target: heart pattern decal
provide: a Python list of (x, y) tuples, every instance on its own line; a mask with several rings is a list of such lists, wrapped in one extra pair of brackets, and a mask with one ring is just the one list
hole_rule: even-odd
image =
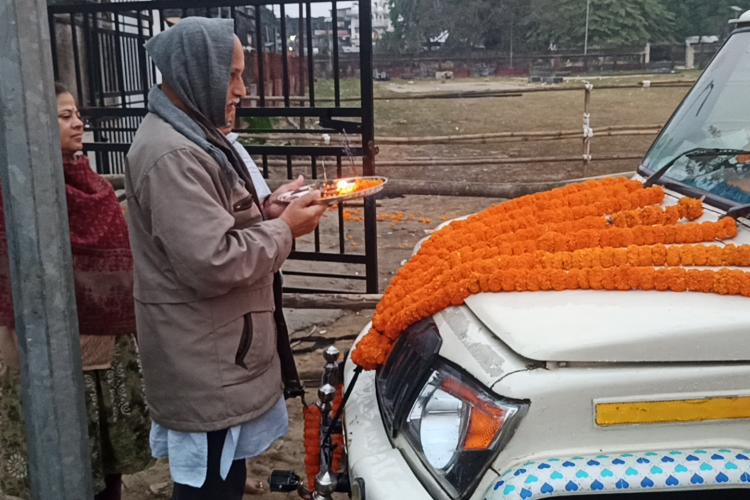
[(694, 450), (672, 450), (661, 452), (650, 451), (639, 453), (632, 452), (619, 454), (559, 457), (551, 457), (535, 462), (529, 461), (507, 470), (501, 474), (484, 495), (485, 500), (515, 499), (530, 500), (575, 494), (583, 494), (596, 492), (655, 491), (709, 489), (719, 486), (750, 486), (750, 450), (712, 449)]

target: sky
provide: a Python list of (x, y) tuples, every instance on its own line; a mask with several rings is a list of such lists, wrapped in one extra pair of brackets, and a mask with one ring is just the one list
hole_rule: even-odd
[[(312, 14), (314, 17), (325, 16), (330, 15), (331, 2), (324, 2), (322, 3), (312, 3)], [(290, 17), (298, 17), (298, 4), (291, 4), (286, 7), (287, 12)], [(338, 1), (337, 4), (338, 8), (350, 6), (353, 3), (350, 1)]]

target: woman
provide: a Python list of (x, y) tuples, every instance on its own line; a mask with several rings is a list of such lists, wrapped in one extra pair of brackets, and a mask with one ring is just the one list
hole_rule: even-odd
[[(121, 494), (121, 475), (144, 470), (151, 462), (148, 443), (150, 422), (144, 398), (141, 371), (134, 338), (134, 309), (132, 295), (132, 263), (126, 223), (112, 187), (92, 170), (86, 156), (82, 155), (83, 125), (73, 96), (61, 85), (55, 84), (63, 160), (84, 374), (85, 395), (88, 417), (89, 441), (96, 499), (119, 499)], [(29, 484), (17, 347), (11, 298), (4, 219), (0, 199), (0, 494), (29, 498)]]

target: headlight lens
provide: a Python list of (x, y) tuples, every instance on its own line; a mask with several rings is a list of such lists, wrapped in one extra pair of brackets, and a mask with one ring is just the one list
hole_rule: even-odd
[(455, 498), (464, 497), (474, 489), (494, 457), (512, 433), (515, 422), (525, 410), (526, 403), (506, 401), (491, 394), (474, 381), (450, 365), (442, 364), (432, 371), (416, 399), (403, 424), (404, 436), (441, 485)]
[[(410, 462), (421, 461), (425, 468), (452, 498), (466, 498), (472, 493), (497, 454), (511, 436), (517, 423), (528, 407), (528, 402), (503, 399), (493, 394), (463, 371), (439, 357), (442, 339), (434, 320), (427, 319), (410, 327), (396, 342), (390, 357), (375, 377), (379, 405), (386, 431)], [(438, 486), (430, 483), (427, 488)]]

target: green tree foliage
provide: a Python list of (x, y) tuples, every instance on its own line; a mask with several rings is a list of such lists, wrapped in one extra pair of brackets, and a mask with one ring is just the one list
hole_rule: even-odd
[(391, 16), (395, 31), (384, 41), (387, 45), (399, 47), (402, 52), (415, 52), (431, 47), (433, 41), (445, 33), (449, 34), (445, 47), (486, 47), (498, 43), (509, 20), (513, 15), (512, 8), (522, 0), (391, 0)]
[[(435, 38), (446, 32), (450, 34), (444, 49), (482, 47), (507, 50), (513, 45), (517, 52), (544, 50), (552, 43), (562, 50), (582, 50), (584, 45), (586, 0), (390, 0), (394, 32), (388, 35), (384, 45), (390, 50), (411, 53), (427, 50)], [(731, 5), (750, 10), (750, 0), (590, 0), (589, 46), (593, 48), (634, 47), (650, 42), (682, 42), (685, 37), (695, 35), (722, 35), (728, 31), (727, 21), (734, 15)]]
[[(589, 47), (621, 47), (636, 46), (655, 41), (670, 41), (673, 35), (674, 17), (661, 0), (590, 0)], [(561, 49), (583, 49), (585, 32), (586, 0), (531, 0), (530, 30), (528, 40), (532, 46), (539, 48), (554, 43)]]
[(665, 5), (675, 16), (674, 37), (681, 41), (690, 36), (703, 35), (721, 35), (729, 31), (728, 20), (739, 14), (730, 7), (736, 6), (744, 10), (750, 10), (750, 0), (662, 0)]

